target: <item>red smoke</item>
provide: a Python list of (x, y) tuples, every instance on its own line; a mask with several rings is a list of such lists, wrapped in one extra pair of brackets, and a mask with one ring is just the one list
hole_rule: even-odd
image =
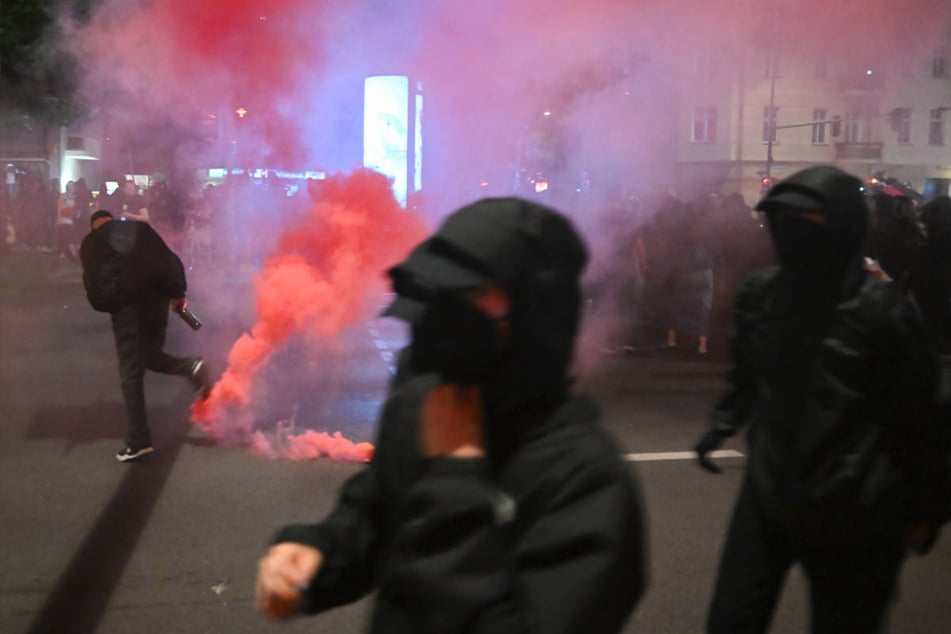
[(247, 409), (251, 403), (251, 389), (257, 374), (294, 334), (299, 333), (321, 338), (331, 338), (366, 315), (367, 300), (374, 291), (382, 290), (385, 269), (402, 259), (426, 232), (420, 220), (398, 206), (386, 177), (369, 170), (359, 170), (350, 175), (331, 176), (312, 192), (315, 202), (305, 224), (281, 236), (276, 250), (253, 281), (256, 300), (257, 322), (235, 342), (229, 354), (227, 368), (206, 401), (192, 405), (192, 420), (219, 442), (249, 444), (264, 455), (303, 459), (323, 455), (341, 459), (368, 459), (373, 449), (368, 443), (354, 445), (340, 436), (308, 432), (298, 436), (290, 435), (272, 445), (262, 434), (251, 435)]

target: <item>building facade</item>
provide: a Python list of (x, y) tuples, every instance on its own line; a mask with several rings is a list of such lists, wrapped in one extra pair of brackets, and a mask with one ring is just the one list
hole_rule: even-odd
[(740, 191), (749, 204), (756, 200), (770, 180), (777, 180), (811, 164), (835, 164), (866, 180), (880, 173), (905, 182), (924, 195), (947, 194), (951, 175), (951, 33), (932, 53), (914, 61), (895, 61), (871, 67), (815, 54), (784, 54), (773, 47), (745, 46), (729, 52), (708, 51), (698, 54), (680, 87), (677, 153), (678, 173), (689, 189)]

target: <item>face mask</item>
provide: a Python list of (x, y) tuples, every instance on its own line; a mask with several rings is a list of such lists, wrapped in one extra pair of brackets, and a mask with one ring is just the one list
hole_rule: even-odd
[(444, 382), (474, 385), (485, 383), (496, 374), (501, 354), (495, 322), (462, 298), (450, 296), (440, 296), (430, 303), (425, 313), (418, 323), (413, 326), (411, 354), (412, 367), (419, 373), (434, 372), (440, 374)]
[(773, 238), (781, 265), (786, 270), (800, 277), (812, 279), (820, 277), (827, 272), (828, 264), (831, 258), (831, 248), (829, 232), (826, 226), (791, 215), (776, 221), (773, 230)]

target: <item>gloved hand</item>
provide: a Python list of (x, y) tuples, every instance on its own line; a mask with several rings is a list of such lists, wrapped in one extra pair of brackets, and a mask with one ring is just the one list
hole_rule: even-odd
[(709, 430), (701, 438), (695, 446), (699, 466), (714, 474), (718, 474), (723, 470), (710, 459), (707, 454), (721, 447), (725, 439), (720, 434), (713, 430)]

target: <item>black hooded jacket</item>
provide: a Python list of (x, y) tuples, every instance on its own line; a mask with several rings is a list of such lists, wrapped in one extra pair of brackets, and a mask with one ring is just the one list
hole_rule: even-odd
[(323, 551), (324, 563), (305, 593), (305, 610), (314, 613), (352, 602), (377, 589), (372, 632), (517, 634), (582, 632), (596, 634), (620, 631), (646, 587), (645, 534), (638, 491), (616, 445), (597, 425), (598, 408), (588, 399), (570, 400), (531, 435), (500, 469), (491, 468), (487, 461), (421, 457), (417, 448), (417, 418), (421, 401), (438, 380), (433, 375), (409, 379), (392, 393), (383, 411), (373, 463), (346, 482), (334, 511), (319, 524), (285, 527), (274, 541), (304, 543)]
[(922, 209), (922, 220), (926, 228), (928, 240), (921, 269), (920, 282), (916, 296), (926, 319), (940, 340), (943, 352), (951, 355), (951, 199), (947, 196), (939, 196), (928, 202)]
[(740, 286), (735, 301), (731, 348), (734, 364), (727, 379), (731, 386), (712, 413), (713, 429), (725, 437), (748, 425), (750, 450), (749, 473), (760, 505), (774, 522), (799, 535), (856, 539), (884, 534), (895, 535), (907, 521), (922, 520), (938, 525), (948, 518), (951, 507), (943, 424), (934, 411), (937, 358), (916, 308), (896, 286), (885, 283), (863, 269), (862, 256), (868, 215), (858, 180), (833, 167), (817, 167), (802, 171), (777, 186), (770, 197), (789, 191), (820, 201), (827, 219), (825, 240), (797, 251), (822, 264), (801, 275), (794, 262), (781, 262), (785, 225), (777, 221), (776, 208), (764, 203), (782, 266), (753, 272)]
[(184, 297), (187, 289), (185, 272), (181, 261), (148, 223), (136, 221), (112, 221), (105, 223), (90, 232), (81, 243), (80, 254), (83, 270), (83, 280), (88, 300), (95, 310), (103, 312), (114, 312), (124, 305), (149, 294), (157, 295), (170, 299)]
[[(325, 562), (305, 593), (305, 608), (312, 613), (326, 610), (377, 591), (372, 631), (389, 633), (596, 634), (619, 632), (643, 593), (646, 585), (645, 535), (639, 494), (631, 467), (623, 462), (618, 446), (598, 425), (599, 410), (592, 400), (568, 396), (566, 374), (576, 327), (579, 298), (577, 286), (584, 254), (569, 257), (577, 239), (563, 219), (524, 201), (502, 199), (475, 204), (452, 215), (431, 240), (421, 244), (393, 276), (402, 301), (391, 314), (425, 301), (424, 282), (447, 286), (483, 273), (504, 284), (512, 299), (512, 351), (499, 375), (509, 378), (516, 389), (499, 388), (497, 380), (484, 385), (486, 456), (479, 459), (427, 458), (419, 451), (419, 416), (428, 393), (445, 379), (436, 370), (424, 372), (415, 366), (412, 346), (401, 355), (400, 369), (382, 413), (374, 458), (369, 466), (346, 482), (335, 510), (320, 524), (286, 527), (275, 541), (305, 543), (322, 550)], [(560, 284), (564, 268), (572, 283)]]

